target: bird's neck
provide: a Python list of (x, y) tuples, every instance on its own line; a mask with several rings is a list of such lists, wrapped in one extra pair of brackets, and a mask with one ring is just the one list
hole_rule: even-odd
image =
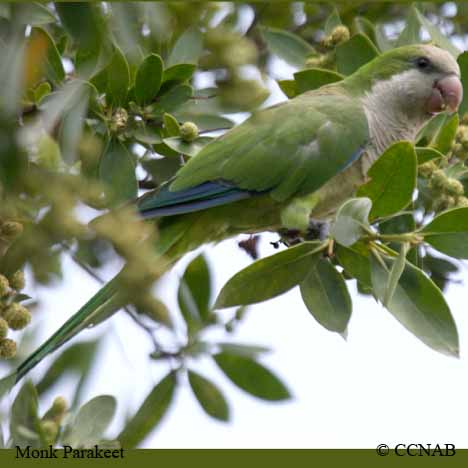
[(397, 141), (404, 140), (414, 141), (417, 133), (422, 126), (426, 123), (430, 116), (426, 113), (420, 113), (416, 107), (412, 108), (405, 103), (399, 101), (401, 94), (398, 89), (398, 83), (390, 81), (379, 82), (363, 95), (361, 99), (368, 121), (370, 137), (370, 146), (369, 150), (371, 158), (374, 160), (388, 148), (392, 144)]

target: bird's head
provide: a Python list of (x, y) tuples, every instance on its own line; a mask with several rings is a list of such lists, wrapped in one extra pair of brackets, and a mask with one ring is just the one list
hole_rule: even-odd
[(355, 86), (360, 81), (364, 88), (364, 93), (371, 98), (379, 105), (384, 112), (388, 108), (397, 107), (410, 117), (420, 120), (426, 120), (432, 115), (447, 110), (455, 113), (462, 100), (463, 90), (460, 78), (460, 70), (457, 62), (451, 54), (445, 50), (433, 45), (414, 45), (396, 48), (381, 55), (367, 64), (350, 77)]

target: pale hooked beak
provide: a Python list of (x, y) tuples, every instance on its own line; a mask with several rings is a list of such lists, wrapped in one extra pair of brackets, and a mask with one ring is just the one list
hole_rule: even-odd
[(446, 76), (435, 82), (428, 103), (428, 113), (437, 113), (447, 110), (454, 112), (457, 110), (463, 98), (463, 88), (459, 77), (454, 74)]

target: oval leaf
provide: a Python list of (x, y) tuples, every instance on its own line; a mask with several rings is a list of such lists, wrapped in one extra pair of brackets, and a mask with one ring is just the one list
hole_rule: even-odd
[[(464, 52), (460, 54), (457, 60), (460, 68), (461, 74), (461, 79), (464, 90), (468, 90), (468, 51), (464, 51)], [(464, 92), (463, 99), (459, 107), (458, 111), (460, 116), (463, 116), (468, 110), (468, 92)]]
[(179, 37), (174, 46), (167, 62), (169, 66), (182, 63), (185, 64), (196, 64), (203, 51), (203, 37), (201, 32), (197, 28), (193, 27), (187, 30)]
[[(458, 356), (459, 350), (458, 332), (449, 308), (441, 292), (433, 282), (419, 269), (407, 261), (404, 270), (391, 298), (386, 307), (402, 325), (428, 346), (441, 353)], [(373, 290), (376, 296), (382, 303), (385, 299), (385, 293), (389, 278), (389, 272), (371, 255), (371, 265)]]
[(229, 421), (229, 407), (223, 395), (216, 385), (209, 380), (197, 373), (189, 369), (188, 374), (189, 382), (192, 390), (197, 400), (203, 409), (209, 416), (222, 421)]
[(365, 229), (369, 227), (368, 217), (372, 207), (371, 199), (363, 197), (364, 198), (354, 198), (347, 201), (338, 209), (335, 220), (330, 229), (330, 235), (340, 244), (347, 247), (352, 245), (359, 240), (362, 235), (366, 232)]
[(379, 51), (368, 38), (368, 37), (360, 33), (354, 35), (351, 39), (337, 46), (336, 51), (336, 56), (337, 70), (340, 74), (349, 75), (355, 72), (361, 67), (379, 55)]
[(116, 401), (114, 397), (107, 395), (101, 395), (90, 400), (81, 407), (78, 413), (64, 436), (63, 444), (75, 447), (90, 447), (100, 442), (103, 437), (106, 430), (114, 416), (116, 408)]
[(352, 302), (346, 285), (342, 276), (331, 263), (327, 258), (320, 258), (314, 265), (309, 273), (301, 284), (300, 289), (303, 300), (309, 311), (320, 324), (329, 330), (341, 333), (345, 333), (352, 311)]
[(417, 158), (418, 165), (420, 165), (432, 160), (437, 159), (443, 157), (443, 154), (439, 151), (434, 148), (426, 147), (415, 147)]
[(127, 61), (125, 57), (118, 47), (116, 47), (111, 61), (106, 69), (107, 73), (107, 93), (106, 97), (109, 104), (116, 106), (123, 105), (127, 96), (130, 79), (129, 68)]
[(313, 47), (302, 38), (288, 31), (274, 28), (263, 28), (262, 33), (263, 37), (270, 51), (291, 65), (299, 68), (303, 68), (308, 57), (315, 52)]
[(163, 63), (161, 57), (155, 54), (148, 55), (140, 65), (137, 72), (135, 80), (135, 95), (137, 103), (141, 105), (145, 105), (151, 102), (157, 95), (162, 82), (163, 70)]
[(371, 179), (369, 182), (359, 188), (357, 192), (358, 196), (364, 196), (372, 199), (372, 208), (370, 212), (370, 219), (389, 216), (398, 212), (405, 208), (412, 200), (413, 193), (416, 187), (417, 163), (415, 151), (411, 143), (403, 141), (396, 143), (389, 147), (377, 161), (372, 166), (368, 171), (368, 175)]
[(335, 72), (318, 68), (311, 68), (295, 73), (294, 77), (297, 84), (296, 94), (300, 94), (309, 90), (313, 90), (325, 85), (339, 81), (340, 81), (345, 77)]
[(458, 113), (456, 113), (446, 119), (444, 123), (439, 129), (432, 142), (431, 141), (431, 146), (443, 154), (447, 154), (451, 150), (453, 142), (455, 138), (459, 123)]
[(99, 172), (100, 178), (108, 187), (108, 199), (110, 204), (113, 205), (136, 198), (137, 192), (137, 181), (135, 173), (135, 166), (131, 156), (125, 146), (119, 140), (111, 140), (108, 145), (100, 161)]
[(213, 356), (214, 360), (227, 377), (237, 386), (248, 393), (261, 399), (272, 401), (279, 401), (289, 399), (291, 396), (289, 391), (283, 383), (269, 370), (259, 363), (248, 357), (226, 352), (221, 352)]
[(174, 374), (170, 372), (156, 385), (146, 398), (138, 410), (130, 420), (126, 423), (125, 427), (117, 438), (123, 448), (135, 448), (160, 422), (167, 411), (173, 399), (176, 386), (176, 379)]
[(181, 280), (178, 293), (178, 300), (180, 309), (183, 313), (184, 317), (193, 315), (189, 312), (193, 310), (196, 317), (203, 319), (208, 319), (211, 294), (211, 280), (208, 265), (203, 255), (198, 255), (187, 267)]
[(170, 148), (178, 153), (186, 155), (192, 157), (196, 155), (201, 149), (214, 139), (211, 137), (199, 137), (193, 141), (189, 142), (184, 141), (181, 137), (171, 137), (163, 139), (164, 143)]
[(424, 240), (436, 249), (445, 254), (455, 258), (468, 259), (468, 207), (462, 207), (453, 209), (445, 212), (434, 218), (432, 222), (425, 226), (420, 232), (424, 234)]
[(216, 301), (215, 308), (222, 308), (240, 305), (245, 305), (263, 301), (282, 294), (300, 283), (305, 277), (316, 260), (316, 254), (322, 243), (317, 242), (305, 242), (296, 246), (287, 249), (279, 253), (257, 261), (235, 275), (224, 285)]

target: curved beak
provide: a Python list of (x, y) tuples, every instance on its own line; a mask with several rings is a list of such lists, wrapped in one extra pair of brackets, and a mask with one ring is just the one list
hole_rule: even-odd
[(428, 111), (431, 113), (437, 113), (448, 109), (452, 112), (456, 112), (463, 98), (463, 88), (459, 77), (454, 74), (446, 76), (435, 82), (431, 95), (428, 102)]

